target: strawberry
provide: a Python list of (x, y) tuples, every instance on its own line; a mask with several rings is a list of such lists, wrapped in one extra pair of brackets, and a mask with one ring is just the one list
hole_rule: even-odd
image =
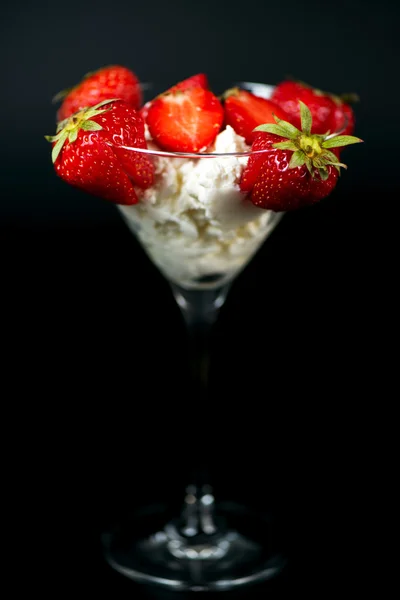
[(158, 145), (165, 150), (187, 152), (198, 152), (206, 148), (212, 143), (219, 132), (223, 123), (224, 113), (221, 103), (211, 91), (200, 87), (190, 87), (185, 89), (176, 89), (172, 88), (152, 101), (147, 114), (147, 123), (151, 136)]
[(278, 212), (296, 209), (313, 204), (329, 195), (336, 186), (340, 167), (347, 167), (340, 162), (334, 149), (363, 141), (356, 137), (333, 134), (329, 135), (312, 134), (312, 115), (310, 109), (300, 100), (301, 131), (290, 123), (275, 117), (276, 124), (259, 125), (256, 129), (258, 134), (252, 145), (252, 154), (242, 175), (240, 186), (241, 190), (248, 193), (251, 200), (256, 206)]
[(277, 85), (271, 97), (279, 106), (285, 110), (290, 120), (296, 127), (300, 127), (300, 119), (299, 100), (306, 104), (312, 113), (313, 121), (313, 133), (326, 133), (329, 128), (328, 126), (329, 120), (335, 108), (335, 103), (331, 97), (299, 82), (291, 81), (285, 81)]
[(66, 182), (93, 195), (100, 196), (118, 204), (134, 204), (139, 201), (133, 185), (144, 188), (153, 184), (154, 166), (145, 154), (126, 149), (125, 146), (144, 149), (147, 147), (144, 135), (144, 123), (138, 112), (128, 104), (118, 99), (104, 100), (93, 107), (88, 107), (59, 123), (56, 136), (45, 136), (53, 145), (52, 158), (57, 175)]
[(207, 77), (204, 73), (199, 73), (188, 78), (178, 83), (174, 86), (169, 91), (178, 89), (183, 90), (188, 89), (192, 87), (200, 87), (204, 89), (209, 89), (209, 85)]
[(112, 65), (87, 74), (76, 86), (61, 92), (54, 97), (54, 101), (64, 99), (58, 111), (57, 117), (58, 121), (62, 121), (81, 109), (89, 106), (93, 106), (104, 100), (112, 98), (118, 98), (137, 109), (139, 108), (142, 102), (142, 93), (140, 84), (136, 75), (130, 70), (122, 66)]
[[(161, 96), (167, 93), (175, 92), (178, 90), (182, 91), (194, 87), (200, 87), (205, 89), (209, 89), (208, 79), (205, 74), (199, 73), (188, 78), (178, 83), (171, 88), (161, 94)], [(140, 109), (140, 113), (145, 122), (147, 122), (148, 111), (152, 102), (153, 101), (149, 101)]]
[(304, 83), (295, 81), (283, 81), (277, 85), (271, 97), (287, 114), (289, 118), (288, 120), (297, 127), (300, 127), (300, 119), (299, 100), (307, 105), (311, 112), (313, 119), (313, 129), (312, 133), (317, 133), (322, 134), (330, 131), (334, 133), (339, 131), (345, 127), (343, 134), (352, 134), (354, 131), (354, 114), (347, 100), (352, 101), (357, 97), (354, 94), (339, 96), (316, 89)]
[(248, 91), (237, 88), (233, 88), (223, 93), (224, 102), (225, 120), (226, 124), (231, 126), (239, 135), (243, 136), (248, 144), (251, 144), (257, 134), (254, 131), (256, 126), (266, 123), (274, 123), (273, 114), (282, 119), (288, 119), (285, 111), (272, 101), (259, 97)]

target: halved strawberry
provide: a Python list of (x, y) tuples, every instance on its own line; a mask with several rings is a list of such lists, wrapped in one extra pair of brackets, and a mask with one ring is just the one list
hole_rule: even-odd
[(144, 123), (138, 112), (129, 105), (121, 101), (111, 99), (101, 102), (93, 107), (87, 107), (58, 124), (56, 135), (45, 137), (53, 144), (52, 158), (56, 172), (64, 181), (89, 193), (119, 204), (133, 204), (139, 202), (133, 185), (144, 188), (153, 184), (154, 166), (146, 155), (135, 150), (147, 148), (144, 133)]
[(275, 114), (278, 118), (287, 119), (285, 111), (272, 101), (259, 97), (248, 91), (236, 87), (226, 91), (223, 95), (224, 101), (225, 120), (226, 124), (231, 126), (239, 135), (243, 136), (248, 144), (252, 143), (256, 136), (254, 128), (264, 123), (274, 123), (273, 115)]
[[(161, 96), (168, 93), (175, 92), (180, 89), (181, 91), (195, 87), (200, 87), (204, 89), (209, 89), (208, 79), (206, 75), (202, 73), (199, 73), (179, 82), (169, 89), (161, 94)], [(147, 119), (148, 111), (153, 101), (149, 101), (144, 104), (144, 106), (140, 109), (140, 113), (145, 122), (147, 123)]]
[(209, 89), (209, 85), (207, 77), (204, 73), (199, 73), (188, 78), (178, 83), (174, 86), (169, 91), (178, 89), (183, 90), (188, 89), (192, 87), (200, 87), (204, 89)]
[(147, 114), (147, 123), (151, 135), (155, 142), (162, 148), (169, 151), (196, 152), (204, 150), (212, 143), (219, 132), (223, 122), (224, 112), (221, 104), (217, 97), (210, 91), (199, 87), (190, 87), (184, 90), (178, 89), (172, 89), (158, 97), (152, 102)]

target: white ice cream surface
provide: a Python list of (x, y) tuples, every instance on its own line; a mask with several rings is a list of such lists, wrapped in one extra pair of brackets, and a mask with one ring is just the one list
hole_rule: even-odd
[[(184, 287), (199, 287), (198, 279), (220, 275), (222, 279), (228, 280), (242, 268), (256, 251), (280, 218), (278, 214), (255, 207), (240, 190), (239, 183), (242, 171), (247, 161), (247, 157), (217, 157), (196, 159), (157, 157), (155, 183), (151, 188), (140, 192), (140, 204), (127, 207), (119, 207), (128, 224), (136, 234), (153, 261), (168, 278)], [(228, 126), (217, 137), (209, 152), (222, 153), (243, 152), (249, 150), (244, 139)], [(157, 148), (149, 139), (148, 148)]]

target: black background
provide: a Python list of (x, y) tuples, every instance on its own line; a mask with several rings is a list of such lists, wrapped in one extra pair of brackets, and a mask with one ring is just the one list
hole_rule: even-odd
[[(364, 519), (378, 478), (375, 464), (383, 422), (393, 396), (386, 381), (391, 369), (382, 335), (393, 333), (393, 295), (395, 238), (389, 232), (400, 188), (394, 163), (398, 99), (397, 64), (399, 56), (396, 2), (286, 2), (282, 3), (245, 2), (122, 2), (6, 2), (1, 19), (1, 180), (0, 233), (2, 262), (2, 390), (7, 458), (13, 534), (17, 555), (31, 566), (43, 593), (52, 593), (57, 585), (95, 595), (101, 593), (124, 599), (140, 591), (108, 571), (101, 559), (99, 536), (103, 527), (123, 510), (160, 498), (179, 503), (193, 448), (203, 444), (211, 456), (211, 473), (217, 494), (274, 511), (285, 523), (291, 566), (284, 578), (260, 590), (278, 598), (295, 590), (318, 596), (341, 587), (344, 576), (351, 575), (350, 591), (358, 589), (363, 552), (377, 523)], [(142, 81), (174, 82), (204, 70), (217, 92), (239, 80), (276, 82), (290, 74), (332, 92), (355, 91), (362, 99), (356, 107), (357, 133), (366, 143), (346, 150), (344, 156), (349, 166), (331, 197), (314, 208), (287, 215), (233, 287), (214, 332), (210, 406), (197, 406), (185, 374), (186, 347), (183, 326), (166, 282), (147, 259), (112, 205), (74, 190), (55, 177), (44, 135), (54, 132), (55, 109), (50, 101), (55, 92), (76, 82), (86, 72), (113, 62), (133, 68)]]

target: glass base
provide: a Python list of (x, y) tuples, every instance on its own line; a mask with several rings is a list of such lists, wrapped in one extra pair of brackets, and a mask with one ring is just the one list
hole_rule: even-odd
[(216, 506), (216, 517), (208, 520), (206, 512), (200, 531), (195, 522), (185, 518), (184, 527), (180, 519), (170, 521), (165, 526), (166, 506), (150, 507), (137, 513), (125, 524), (103, 536), (105, 558), (111, 567), (125, 576), (138, 582), (157, 585), (172, 590), (208, 591), (227, 590), (259, 582), (276, 576), (285, 565), (285, 560), (278, 548), (274, 522), (267, 516), (254, 513), (236, 504), (224, 503)]

